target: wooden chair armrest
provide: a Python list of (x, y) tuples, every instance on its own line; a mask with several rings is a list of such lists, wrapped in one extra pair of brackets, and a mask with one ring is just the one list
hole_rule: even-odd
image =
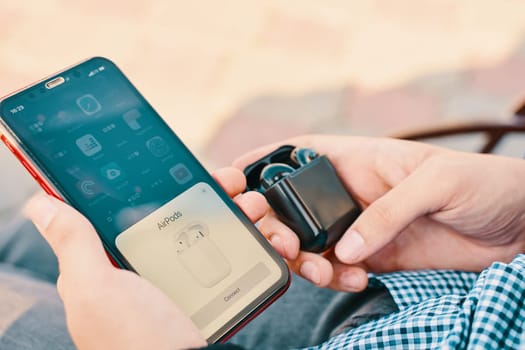
[(423, 141), (442, 137), (466, 135), (467, 134), (482, 134), (486, 135), (486, 141), (479, 151), (481, 153), (491, 153), (501, 139), (508, 133), (525, 133), (525, 117), (516, 115), (510, 122), (495, 122), (483, 121), (449, 125), (438, 126), (426, 129), (416, 130), (394, 135), (393, 137), (410, 140)]

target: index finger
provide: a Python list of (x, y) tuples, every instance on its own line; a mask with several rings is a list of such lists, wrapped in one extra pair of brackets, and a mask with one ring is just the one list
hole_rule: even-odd
[(281, 146), (289, 144), (291, 145), (298, 146), (308, 147), (311, 143), (312, 136), (305, 135), (269, 144), (255, 149), (245, 154), (234, 160), (233, 167), (243, 170), (247, 166), (267, 154), (275, 150)]
[(237, 169), (232, 167), (228, 167), (224, 168), (218, 169), (210, 173), (215, 180), (224, 190), (228, 195), (232, 198), (238, 195), (244, 191), (246, 187), (246, 180), (243, 173)]
[(273, 143), (260, 147), (241, 156), (233, 162), (233, 167), (243, 170), (247, 166), (269, 153), (284, 145), (291, 145), (301, 147), (311, 148), (320, 154), (327, 155), (336, 167), (343, 158), (346, 164), (352, 161), (361, 161), (365, 159), (369, 160), (377, 150), (377, 145), (381, 143), (381, 139), (352, 136), (331, 135), (319, 134), (311, 134), (309, 135), (304, 135)]

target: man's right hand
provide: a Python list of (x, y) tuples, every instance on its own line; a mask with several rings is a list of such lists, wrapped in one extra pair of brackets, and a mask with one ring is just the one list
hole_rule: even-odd
[(347, 231), (334, 248), (320, 255), (299, 251), (298, 237), (271, 212), (262, 219), (259, 227), (289, 264), (294, 271), (318, 285), (346, 291), (359, 291), (367, 286), (367, 272), (385, 272), (410, 269), (450, 269), (480, 271), (494, 261), (510, 261), (516, 254), (525, 251), (525, 187), (523, 183), (525, 176), (525, 161), (511, 158), (458, 152), (415, 142), (390, 139), (325, 136), (300, 137), (260, 148), (243, 156), (234, 163), (240, 169), (283, 144), (314, 148), (318, 153), (327, 155), (348, 190), (365, 210)]

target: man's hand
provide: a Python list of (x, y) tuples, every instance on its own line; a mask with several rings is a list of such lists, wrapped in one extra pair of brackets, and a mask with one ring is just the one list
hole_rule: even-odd
[[(168, 297), (150, 283), (134, 273), (116, 268), (112, 266), (92, 225), (80, 214), (72, 208), (50, 196), (40, 195), (31, 200), (26, 207), (26, 212), (51, 246), (59, 260), (60, 276), (57, 284), (60, 296), (64, 302), (68, 327), (74, 341), (79, 349), (184, 349), (205, 346), (206, 342), (192, 323)], [(253, 221), (260, 219), (266, 213), (267, 207), (264, 197), (255, 193), (239, 194), (246, 188), (243, 174), (234, 168), (228, 168), (215, 173), (215, 178), (228, 193)]]
[(293, 270), (318, 285), (346, 291), (359, 291), (367, 286), (367, 272), (385, 272), (408, 269), (453, 269), (479, 271), (495, 260), (509, 261), (525, 249), (525, 184), (525, 161), (517, 159), (457, 152), (419, 143), (399, 140), (324, 136), (306, 136), (267, 146), (249, 153), (234, 163), (240, 169), (283, 144), (314, 148), (318, 153), (327, 155), (348, 190), (365, 210), (334, 247), (321, 255), (299, 251), (299, 242), (296, 235), (270, 212), (261, 222), (259, 227), (289, 264)]

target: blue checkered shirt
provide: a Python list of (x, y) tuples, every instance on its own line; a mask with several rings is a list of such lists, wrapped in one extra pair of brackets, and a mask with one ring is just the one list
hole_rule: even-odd
[(400, 311), (367, 323), (359, 327), (346, 331), (311, 349), (505, 349), (525, 348), (525, 255), (520, 254), (509, 264), (496, 262), (480, 274), (454, 271), (413, 271), (371, 276), (371, 283), (382, 283), (388, 288)]

